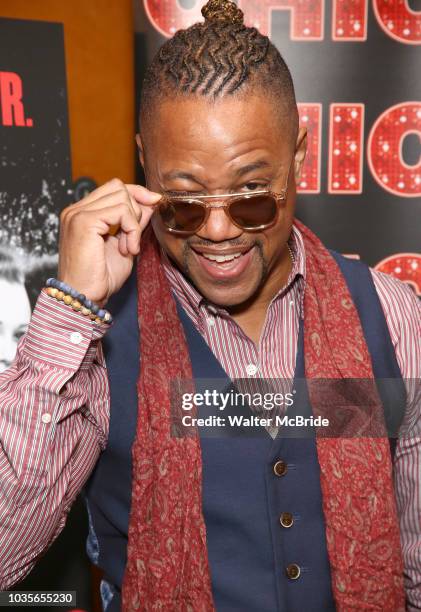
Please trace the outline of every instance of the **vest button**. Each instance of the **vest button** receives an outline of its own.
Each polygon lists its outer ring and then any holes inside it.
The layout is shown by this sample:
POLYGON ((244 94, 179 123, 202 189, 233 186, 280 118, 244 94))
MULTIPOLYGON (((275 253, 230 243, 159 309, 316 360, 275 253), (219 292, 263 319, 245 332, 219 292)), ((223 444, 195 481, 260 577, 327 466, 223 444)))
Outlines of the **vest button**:
POLYGON ((280 460, 273 465, 273 470, 275 475, 280 477, 286 474, 287 470, 287 465, 284 461, 280 460))
POLYGON ((280 517, 280 523, 284 528, 288 528, 292 526, 294 522, 293 515, 289 512, 283 512, 280 517))
POLYGON ((301 573, 301 567, 294 563, 288 565, 285 569, 287 577, 291 579, 291 580, 295 580, 298 579, 301 573))

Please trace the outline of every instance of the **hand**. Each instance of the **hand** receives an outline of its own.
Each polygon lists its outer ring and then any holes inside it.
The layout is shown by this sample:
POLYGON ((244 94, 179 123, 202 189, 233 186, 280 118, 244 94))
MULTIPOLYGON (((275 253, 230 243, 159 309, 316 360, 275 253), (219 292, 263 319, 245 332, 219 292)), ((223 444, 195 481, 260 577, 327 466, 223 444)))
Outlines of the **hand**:
POLYGON ((59 267, 58 278, 99 305, 104 306, 111 295, 118 291, 131 273, 135 256, 139 253, 141 236, 150 219, 161 196, 141 186, 124 184, 120 179, 114 179, 101 186, 77 203, 66 208, 61 214, 59 253, 59 267))

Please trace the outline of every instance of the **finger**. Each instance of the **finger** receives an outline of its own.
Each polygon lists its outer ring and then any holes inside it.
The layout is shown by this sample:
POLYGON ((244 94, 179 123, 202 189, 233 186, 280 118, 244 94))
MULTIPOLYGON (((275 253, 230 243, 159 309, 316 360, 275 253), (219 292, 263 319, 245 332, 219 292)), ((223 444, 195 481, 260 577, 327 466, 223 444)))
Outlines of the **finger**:
POLYGON ((112 179, 103 184, 91 192, 76 204, 83 203, 89 204, 89 203, 94 201, 109 193, 112 193, 121 189, 124 187, 124 182, 120 179, 116 178, 112 178, 112 179))
MULTIPOLYGON (((127 195, 127 200, 128 204, 137 220, 140 222, 141 232, 143 232, 149 222, 151 217, 155 211, 155 206, 150 204, 140 204, 138 200, 133 197, 128 189, 126 189, 127 195)), ((109 234, 113 236, 117 235, 120 230, 120 225, 112 225, 109 230, 109 234)), ((159 194, 154 194, 154 197, 150 200, 155 202, 160 200, 162 196, 159 194)), ((145 199, 149 198, 147 194, 145 199)), ((139 187, 138 185, 133 187, 139 187)), ((153 193, 152 191, 147 193, 153 193)), ((145 188, 141 188, 142 190, 145 188)))
MULTIPOLYGON (((140 212, 139 206, 136 201, 131 195, 127 188, 124 184, 124 189, 127 195, 127 201, 130 208, 133 214, 137 220, 140 220, 141 214, 141 210, 140 212)), ((110 235, 115 236, 119 232, 120 228, 117 224, 110 227, 109 232, 110 235)), ((127 240, 124 238, 123 242, 127 252, 127 240)))
POLYGON ((127 256, 129 254, 129 250, 127 242, 127 234, 124 232, 120 232, 119 237, 118 247, 120 252, 123 256, 127 256))
MULTIPOLYGON (((108 205, 114 205, 119 202, 117 202, 116 197, 120 202, 124 196, 124 188, 120 188, 113 191, 108 191, 101 194, 99 193, 97 198, 91 199, 85 198, 69 206, 68 210, 71 215, 81 210, 89 209, 93 209, 103 208, 108 205)), ((92 195, 97 192, 92 192, 91 196, 92 195)))
POLYGON ((127 194, 128 202, 131 209, 135 217, 137 217, 138 206, 136 201, 135 199, 130 193, 127 187, 127 185, 124 185, 124 188, 127 194))
POLYGON ((126 186, 129 193, 135 200, 140 207, 141 211, 140 225, 142 234, 148 224, 152 216, 157 209, 157 206, 162 197, 162 194, 149 190, 145 187, 139 185, 127 184, 126 186))
POLYGON ((69 207, 69 217, 71 217, 75 214, 83 210, 90 210, 94 211, 108 207, 112 207, 119 204, 125 204, 135 217, 136 219, 140 219, 141 213, 140 207, 134 199, 130 195, 124 185, 121 189, 113 192, 107 193, 96 199, 90 202, 82 201, 69 207))
MULTIPOLYGON (((144 230, 149 221, 154 209, 153 205, 161 198, 160 194, 151 191, 144 187, 137 185, 125 184, 118 179, 114 179, 100 187, 79 202, 72 205, 65 211, 67 218, 72 216, 76 213, 87 208, 91 210, 98 210, 107 206, 113 206, 117 204, 121 201, 126 201, 129 207, 131 205, 132 211, 137 220, 140 220, 142 213, 142 204, 144 204, 143 210, 145 213, 142 223, 142 231, 144 230), (116 188, 117 190, 109 191, 116 188)), ((109 233, 115 236, 120 229, 119 225, 112 225, 109 229, 109 233)))
POLYGON ((162 197, 162 194, 152 191, 143 186, 130 184, 126 184, 126 187, 129 193, 140 205, 149 206, 153 206, 157 204, 162 197))
POLYGON ((70 231, 82 235, 93 232, 102 236, 106 236, 109 232, 109 228, 114 225, 120 226, 120 231, 127 233, 128 245, 130 252, 132 246, 138 246, 140 239, 140 225, 139 223, 126 203, 122 203, 114 206, 96 210, 88 210, 80 211, 72 220, 70 226, 70 231))
MULTIPOLYGON (((119 221, 113 224, 113 226, 117 226, 120 232, 119 239, 119 249, 122 255, 126 256, 130 254, 130 255, 134 256, 138 254, 140 249, 141 228, 138 220, 134 215, 131 208, 123 205, 122 208, 122 215, 119 221)), ((108 232, 110 234, 110 228, 108 232)))

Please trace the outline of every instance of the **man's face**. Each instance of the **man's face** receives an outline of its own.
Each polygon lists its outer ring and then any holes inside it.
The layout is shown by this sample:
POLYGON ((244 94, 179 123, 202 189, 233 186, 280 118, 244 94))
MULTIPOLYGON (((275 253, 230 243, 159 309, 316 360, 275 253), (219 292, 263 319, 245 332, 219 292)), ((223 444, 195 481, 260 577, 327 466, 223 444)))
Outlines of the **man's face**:
POLYGON ((153 229, 162 247, 203 296, 215 304, 226 307, 244 304, 259 292, 271 290, 275 295, 281 281, 279 271, 285 265, 286 245, 293 221, 295 198, 295 176, 305 155, 305 133, 301 131, 298 138, 298 151, 294 160, 296 142, 292 140, 287 117, 282 119, 270 99, 250 94, 239 97, 226 97, 215 103, 203 97, 191 97, 163 102, 157 109, 143 140, 141 160, 144 164, 148 188, 154 191, 174 195, 215 195, 268 189, 278 192, 285 188, 290 166, 287 202, 281 203, 276 223, 264 231, 251 232, 240 229, 232 223, 222 208, 212 209, 206 224, 193 235, 180 237, 168 232, 157 213, 152 219, 153 229), (234 255, 236 258, 223 262, 211 260, 214 255, 234 255))

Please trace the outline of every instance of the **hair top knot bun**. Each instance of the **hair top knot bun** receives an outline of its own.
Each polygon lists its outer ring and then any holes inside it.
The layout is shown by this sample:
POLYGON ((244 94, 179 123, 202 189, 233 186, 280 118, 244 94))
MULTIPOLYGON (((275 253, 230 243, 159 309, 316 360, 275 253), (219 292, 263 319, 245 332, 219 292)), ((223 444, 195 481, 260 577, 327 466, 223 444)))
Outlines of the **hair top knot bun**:
POLYGON ((239 9, 235 3, 228 0, 209 0, 205 6, 200 11, 207 22, 221 23, 244 24, 244 15, 241 9, 239 9))

